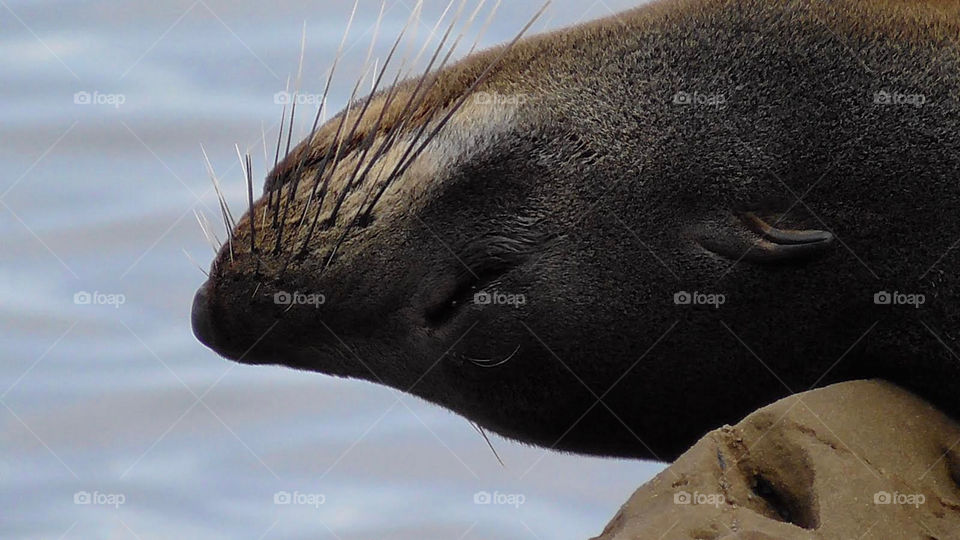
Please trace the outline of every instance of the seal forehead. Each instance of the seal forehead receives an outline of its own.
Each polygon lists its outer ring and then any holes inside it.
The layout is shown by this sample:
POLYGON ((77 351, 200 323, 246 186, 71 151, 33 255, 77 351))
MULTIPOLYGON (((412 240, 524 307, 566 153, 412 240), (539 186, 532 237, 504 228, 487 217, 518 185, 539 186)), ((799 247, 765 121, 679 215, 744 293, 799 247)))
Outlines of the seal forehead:
MULTIPOLYGON (((496 140, 509 134, 513 126, 517 107, 513 105, 489 106, 470 96, 423 150, 422 154, 405 169, 403 174, 394 179, 377 206, 377 212, 393 210, 410 211, 454 169, 490 147, 496 140)), ((383 185, 409 155, 436 126, 438 120, 435 115, 403 128, 393 141, 389 140, 389 131, 378 131, 368 143, 372 149, 365 153, 362 140, 349 150, 333 172, 328 188, 332 196, 339 196, 345 189, 350 191, 336 217, 346 220, 383 185), (353 177, 356 170, 365 171, 369 167, 368 178, 361 179, 353 177), (381 146, 386 149, 374 160, 374 155, 381 146)), ((301 170, 305 179, 315 176, 320 168, 319 160, 301 170)), ((309 183, 299 182, 297 198, 309 197, 309 183)))
POLYGON ((481 78, 494 61, 496 49, 470 57, 437 73, 433 73, 399 83, 395 86, 353 103, 342 112, 319 128, 313 135, 302 142, 268 175, 266 190, 273 189, 291 180, 297 171, 323 160, 334 146, 342 156, 361 148, 365 143, 397 131, 404 133, 415 132, 432 121, 438 120, 467 96, 476 81, 481 78))

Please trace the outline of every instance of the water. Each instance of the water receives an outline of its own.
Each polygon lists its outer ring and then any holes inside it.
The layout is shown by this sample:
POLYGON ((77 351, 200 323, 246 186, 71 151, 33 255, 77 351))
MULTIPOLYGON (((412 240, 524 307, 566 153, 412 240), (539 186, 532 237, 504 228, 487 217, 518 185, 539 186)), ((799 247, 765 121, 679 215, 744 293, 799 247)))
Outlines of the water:
MULTIPOLYGON (((244 367, 220 359, 193 340, 188 319, 192 294, 204 277, 183 252, 207 266, 212 256, 194 219, 194 208, 214 218, 218 211, 200 153, 201 142, 226 184, 229 203, 241 209, 245 196, 233 144, 253 148, 258 178, 265 172, 260 125, 273 141, 281 110, 273 98, 296 68, 302 24, 309 30, 303 90, 319 93, 353 2, 107 1, 3 0, 0 13, 0 347, 0 538, 336 538, 401 538, 526 539, 584 538, 597 534, 634 489, 662 468, 659 464, 563 455, 491 437, 506 466, 502 467, 467 421, 442 409, 383 387, 270 367, 244 367), (509 504, 475 504, 475 495, 494 492, 509 504), (96 104, 75 104, 76 93, 87 92, 96 104)), ((362 0, 345 61, 330 98, 331 108, 342 107, 358 75, 380 4, 362 0)), ((536 31, 603 16, 637 3, 626 0, 591 2, 556 1, 536 31)), ((539 6, 531 2, 507 2, 481 42, 486 45, 507 41, 539 6)), ((414 2, 389 1, 375 55, 383 56, 407 17, 414 2)), ((445 5, 427 1, 418 39, 423 39, 445 5)))

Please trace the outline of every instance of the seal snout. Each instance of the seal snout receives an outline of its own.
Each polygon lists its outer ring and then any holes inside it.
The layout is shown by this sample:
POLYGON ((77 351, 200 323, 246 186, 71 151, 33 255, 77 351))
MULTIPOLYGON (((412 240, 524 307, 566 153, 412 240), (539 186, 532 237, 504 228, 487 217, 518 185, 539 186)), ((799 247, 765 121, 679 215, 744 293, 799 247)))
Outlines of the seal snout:
POLYGON ((212 349, 217 350, 212 314, 210 298, 210 283, 209 281, 199 288, 195 295, 192 306, 191 321, 194 334, 199 341, 212 349))

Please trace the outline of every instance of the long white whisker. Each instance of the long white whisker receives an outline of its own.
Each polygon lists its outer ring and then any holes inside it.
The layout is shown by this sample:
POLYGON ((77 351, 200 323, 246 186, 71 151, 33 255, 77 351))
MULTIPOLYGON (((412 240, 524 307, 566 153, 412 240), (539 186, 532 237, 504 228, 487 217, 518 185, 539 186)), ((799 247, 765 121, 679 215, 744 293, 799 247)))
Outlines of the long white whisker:
POLYGON ((201 219, 201 213, 194 209, 194 214, 205 238, 209 244, 213 251, 214 255, 218 253, 220 242, 213 237, 205 224, 206 218, 201 219))
MULTIPOLYGON (((553 0, 548 0, 509 44, 505 47, 497 57, 471 85, 460 97, 458 101, 453 105, 445 116, 413 154, 408 157, 412 144, 408 149, 407 153, 402 157, 397 166, 384 183, 373 200, 367 208, 366 212, 367 218, 377 203, 394 179, 402 175, 410 165, 424 150, 462 106, 473 92, 486 78, 493 69, 506 55, 541 16, 551 4, 553 0)), ((414 141, 419 141, 419 132, 414 141)))
MULTIPOLYGON (((396 88, 396 80, 381 110, 377 122, 371 129, 367 137, 371 146, 366 146, 363 151, 352 174, 340 194, 331 213, 331 219, 336 219, 342 205, 349 193, 368 153, 384 116, 392 101, 393 92, 396 88)), ((403 38, 413 21, 412 14, 394 42, 385 61, 383 67, 373 81, 371 94, 367 98, 347 138, 351 140, 366 114, 378 88, 403 38)), ((373 72, 378 72, 375 64, 373 72)))
POLYGON ((491 10, 488 16, 478 34, 474 44, 468 52, 467 56, 473 53, 479 45, 490 26, 503 0, 497 0, 497 2, 491 10))
POLYGON ((209 273, 205 270, 203 268, 189 253, 185 248, 182 248, 183 253, 184 253, 192 264, 196 265, 199 270, 207 277, 209 278, 209 273))
POLYGON ((470 423, 474 428, 484 439, 489 448, 493 453, 495 457, 501 466, 505 468, 505 465, 483 429, 479 425, 474 422, 470 421, 470 423))
MULTIPOLYGON (((269 193, 268 207, 272 208, 273 214, 273 224, 276 228, 279 218, 279 206, 282 195, 282 183, 274 187, 276 188, 269 193), (276 192, 276 203, 274 203, 274 192, 276 192)), ((281 121, 278 131, 273 168, 272 170, 276 173, 276 169, 279 161, 279 155, 282 142, 283 133, 286 119, 286 103, 284 103, 282 108, 281 121)), ((289 90, 290 80, 288 76, 284 93, 289 97, 289 90)), ((278 178, 277 180, 283 180, 278 178)))
POLYGON ((298 99, 300 91, 302 79, 303 63, 305 54, 306 40, 306 21, 304 21, 302 31, 300 55, 298 65, 298 70, 292 102, 291 109, 291 114, 288 129, 287 142, 285 151, 285 155, 289 155, 290 146, 291 146, 293 130, 298 99))
POLYGON ((263 148, 264 158, 264 166, 266 167, 269 162, 266 141, 266 137, 265 126, 263 122, 261 122, 261 139, 263 148))
POLYGON ((248 209, 251 232, 251 254, 256 252, 255 240, 256 236, 254 207, 253 200, 252 163, 248 149, 245 157, 241 152, 238 143, 234 145, 240 162, 241 170, 247 190, 248 198, 248 209))
POLYGON ((235 148, 239 162, 240 160, 241 171, 244 177, 244 182, 247 175, 246 166, 244 160, 243 155, 240 150, 238 143, 235 143, 235 148))
POLYGON ((323 123, 326 123, 326 105, 328 95, 336 69, 342 56, 344 47, 352 26, 356 13, 359 2, 359 0, 355 0, 355 3, 352 9, 350 17, 340 43, 331 68, 328 75, 323 95, 320 101, 320 107, 315 118, 310 134, 310 139, 311 143, 322 115, 323 123))
POLYGON ((230 250, 231 261, 233 261, 233 243, 232 245, 233 236, 234 222, 222 190, 218 179, 215 173, 211 162, 202 144, 201 148, 208 172, 214 185, 215 190, 220 203, 221 211, 226 231, 227 242, 230 250))
POLYGON ((430 43, 432 42, 435 35, 440 26, 445 19, 447 14, 454 4, 456 0, 450 0, 446 7, 431 30, 425 42, 420 50, 417 54, 414 60, 413 65, 417 63, 425 52, 430 43))

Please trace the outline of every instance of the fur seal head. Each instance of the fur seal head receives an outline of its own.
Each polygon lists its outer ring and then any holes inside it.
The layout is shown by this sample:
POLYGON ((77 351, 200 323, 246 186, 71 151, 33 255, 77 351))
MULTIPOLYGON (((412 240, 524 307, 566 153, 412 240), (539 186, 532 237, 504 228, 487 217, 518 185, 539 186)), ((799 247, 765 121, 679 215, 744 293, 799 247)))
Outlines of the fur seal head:
POLYGON ((960 411, 960 365, 942 345, 955 346, 948 323, 960 319, 956 306, 944 300, 960 283, 936 260, 960 234, 960 118, 957 52, 959 9, 934 2, 787 2, 702 0, 658 3, 593 23, 515 42, 447 66, 440 51, 427 74, 385 88, 353 103, 294 148, 268 175, 263 196, 236 222, 223 205, 230 233, 194 303, 193 324, 197 338, 227 358, 251 364, 275 364, 382 383, 443 405, 500 434, 534 444, 575 452, 672 459, 708 430, 791 393, 843 379, 880 376, 919 392, 950 412, 960 411), (892 308, 874 301, 882 289, 928 294, 924 311, 892 308), (924 106, 885 105, 876 101, 881 92, 923 96, 924 106), (922 366, 905 367, 905 358, 922 358, 922 366))

